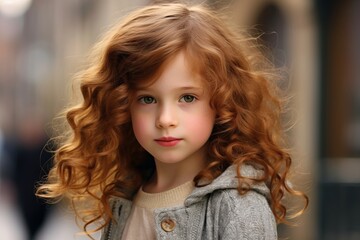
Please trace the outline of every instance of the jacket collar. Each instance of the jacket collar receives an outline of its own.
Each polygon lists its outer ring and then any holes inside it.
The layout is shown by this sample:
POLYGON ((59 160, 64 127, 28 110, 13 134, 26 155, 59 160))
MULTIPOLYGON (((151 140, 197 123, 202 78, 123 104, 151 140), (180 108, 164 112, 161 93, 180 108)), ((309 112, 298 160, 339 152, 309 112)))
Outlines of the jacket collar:
MULTIPOLYGON (((237 189, 238 185, 238 181, 236 167, 235 165, 231 165, 218 177, 209 184, 203 187, 195 187, 194 191, 186 198, 185 202, 185 206, 188 206, 200 201, 207 195, 217 190, 233 189, 237 189)), ((260 177, 263 172, 254 168, 252 165, 243 164, 240 169, 241 175, 244 177, 256 178, 260 177)), ((263 195, 267 198, 270 198, 269 190, 265 183, 258 183, 250 186, 250 189, 259 193, 263 195)))

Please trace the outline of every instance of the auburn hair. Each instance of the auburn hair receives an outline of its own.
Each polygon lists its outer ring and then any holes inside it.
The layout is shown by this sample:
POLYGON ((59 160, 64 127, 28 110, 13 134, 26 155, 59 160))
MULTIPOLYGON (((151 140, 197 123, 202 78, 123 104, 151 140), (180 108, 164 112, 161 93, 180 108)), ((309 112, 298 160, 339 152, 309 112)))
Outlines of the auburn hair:
POLYGON ((100 229, 106 225, 112 217, 109 198, 116 196, 131 199, 142 184, 148 179, 155 167, 153 159, 138 143, 133 133, 129 108, 131 94, 139 82, 154 79, 169 60, 182 50, 195 70, 199 72, 210 91, 211 100, 209 104, 216 112, 215 124, 208 142, 207 166, 193 180, 199 188, 204 179, 209 183, 218 176, 230 165, 236 165, 239 184, 239 194, 246 194, 252 182, 265 182, 270 190, 271 199, 269 203, 277 222, 286 222, 288 209, 283 202, 285 194, 304 197, 307 206, 307 195, 293 189, 289 184, 288 175, 292 160, 284 145, 281 118, 284 101, 273 80, 279 76, 266 67, 265 61, 252 39, 235 33, 212 11, 202 6, 188 6, 181 4, 163 4, 144 7, 132 13, 111 29, 95 47, 88 67, 76 76, 81 83, 82 102, 66 111, 66 119, 70 128, 69 135, 56 152, 54 166, 50 172, 47 182, 38 188, 37 195, 47 198, 56 199, 66 196, 71 199, 77 214, 85 223, 85 232, 89 224, 100 221, 100 229), (249 179, 241 175, 240 168, 245 164, 250 164, 263 172, 261 178, 249 179), (87 206, 80 210, 79 206, 87 206))

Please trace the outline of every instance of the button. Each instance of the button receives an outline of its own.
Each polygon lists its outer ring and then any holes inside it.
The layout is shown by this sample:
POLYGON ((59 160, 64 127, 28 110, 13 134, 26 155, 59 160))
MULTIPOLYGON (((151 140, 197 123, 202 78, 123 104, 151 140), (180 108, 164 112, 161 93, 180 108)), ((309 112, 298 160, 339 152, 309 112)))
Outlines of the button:
POLYGON ((174 220, 170 219, 166 219, 162 221, 161 224, 162 229, 167 232, 170 232, 174 230, 176 224, 174 220))

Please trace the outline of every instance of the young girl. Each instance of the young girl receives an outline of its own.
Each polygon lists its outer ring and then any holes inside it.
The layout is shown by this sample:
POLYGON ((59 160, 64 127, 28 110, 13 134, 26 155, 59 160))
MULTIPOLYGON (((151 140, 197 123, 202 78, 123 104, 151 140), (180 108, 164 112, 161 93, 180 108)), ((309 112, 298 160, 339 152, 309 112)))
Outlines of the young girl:
POLYGON ((49 198, 70 197, 77 213, 85 222, 85 232, 89 224, 100 223, 104 239, 277 239, 276 223, 286 222, 288 208, 283 204, 284 194, 304 197, 307 203, 307 198, 303 193, 293 190, 288 183, 288 174, 291 163, 290 155, 283 149, 280 122, 281 101, 274 86, 269 80, 271 75, 257 69, 262 66, 255 57, 255 46, 245 45, 245 40, 232 33, 214 13, 200 5, 190 7, 180 4, 166 4, 145 7, 131 14, 117 26, 97 45, 91 66, 79 75, 84 102, 68 111, 66 116, 71 129, 71 135, 56 153, 55 164, 49 176, 48 183, 41 186, 37 192, 41 196, 49 198))

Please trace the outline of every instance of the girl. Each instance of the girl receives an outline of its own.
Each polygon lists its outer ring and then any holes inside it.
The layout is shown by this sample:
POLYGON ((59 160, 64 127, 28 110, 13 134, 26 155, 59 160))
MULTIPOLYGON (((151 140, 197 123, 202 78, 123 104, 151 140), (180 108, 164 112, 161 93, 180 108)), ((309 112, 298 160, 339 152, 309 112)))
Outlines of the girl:
POLYGON ((79 75, 83 102, 69 110, 66 116, 71 129, 71 137, 56 151, 55 164, 49 176, 48 182, 38 189, 38 195, 49 198, 70 197, 77 213, 85 222, 85 232, 89 224, 100 223, 99 229, 103 230, 102 239, 277 239, 276 223, 286 222, 287 208, 283 202, 285 193, 301 196, 307 201, 307 197, 302 193, 294 190, 288 184, 288 174, 291 163, 290 155, 283 149, 280 122, 281 101, 278 97, 268 75, 258 69, 261 65, 255 60, 255 47, 245 48, 245 40, 239 40, 214 13, 201 6, 188 7, 181 4, 166 4, 145 7, 131 14, 117 26, 97 45, 91 66, 79 75))

